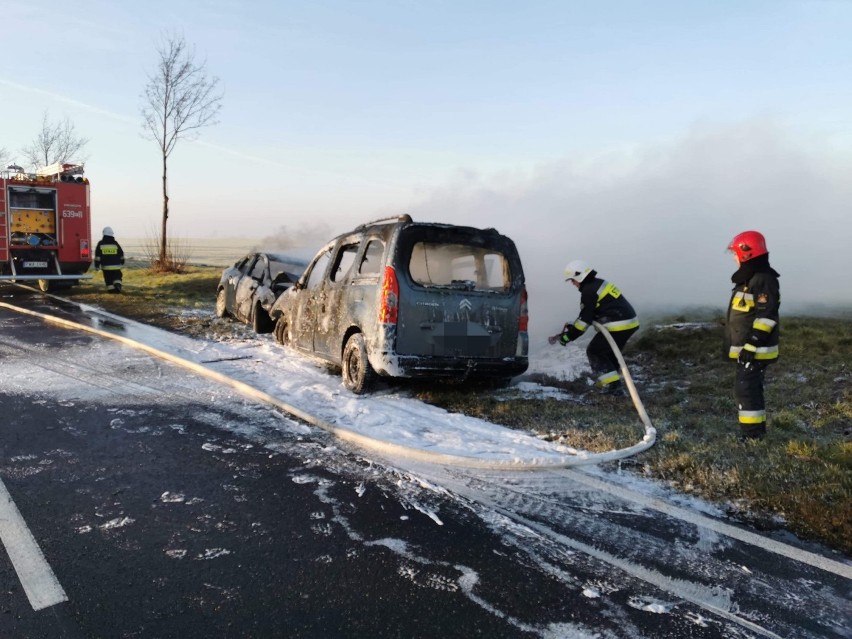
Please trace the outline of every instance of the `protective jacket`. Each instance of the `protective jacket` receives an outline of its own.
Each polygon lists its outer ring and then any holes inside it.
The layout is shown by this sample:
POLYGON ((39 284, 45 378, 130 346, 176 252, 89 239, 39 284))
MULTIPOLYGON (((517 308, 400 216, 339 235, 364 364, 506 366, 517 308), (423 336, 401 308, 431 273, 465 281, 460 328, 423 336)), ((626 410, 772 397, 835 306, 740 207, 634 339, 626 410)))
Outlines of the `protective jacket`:
POLYGON ((122 266, 125 262, 124 253, 121 247, 114 237, 105 235, 96 245, 95 254, 94 265, 97 270, 99 268, 105 271, 112 270, 120 270, 122 266))
POLYGON ((780 301, 779 274, 769 265, 768 253, 744 262, 731 278, 734 285, 727 313, 726 332, 726 348, 729 358, 737 359, 742 349, 754 351, 756 360, 768 362, 777 359, 779 352, 779 315, 780 301))
POLYGON ((617 287, 606 281, 596 277, 597 273, 593 269, 579 286, 581 295, 580 314, 573 324, 565 326, 564 333, 572 342, 581 336, 592 323, 596 321, 605 327, 612 333, 639 328, 639 321, 634 309, 617 287))

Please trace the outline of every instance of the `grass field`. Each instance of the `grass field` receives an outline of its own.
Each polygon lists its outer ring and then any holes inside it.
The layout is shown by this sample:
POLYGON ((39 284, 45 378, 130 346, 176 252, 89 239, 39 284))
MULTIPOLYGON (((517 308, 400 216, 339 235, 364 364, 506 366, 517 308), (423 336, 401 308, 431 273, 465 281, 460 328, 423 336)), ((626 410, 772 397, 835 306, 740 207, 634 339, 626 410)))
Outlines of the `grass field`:
MULTIPOLYGON (((852 554, 852 511, 852 322, 849 315, 830 318, 782 317, 781 359, 767 370, 768 437, 744 444, 737 441, 736 407, 732 396, 734 365, 721 357, 722 317, 718 316, 645 318, 643 331, 630 343, 624 354, 645 406, 658 432, 657 444, 647 452, 620 462, 621 468, 717 503, 733 516, 764 530, 786 529, 807 540, 819 542, 848 555, 852 554)), ((541 382, 564 388, 572 400, 495 396, 448 386, 416 386, 416 393, 425 401, 587 450, 602 451, 634 443, 642 426, 629 399, 594 396, 583 383, 542 378, 541 382)), ((183 275, 153 275, 141 267, 125 269, 125 294, 112 296, 104 291, 100 276, 68 292, 67 297, 171 330, 208 338, 228 329, 228 323, 214 320, 212 310, 221 267, 191 267, 183 275)))

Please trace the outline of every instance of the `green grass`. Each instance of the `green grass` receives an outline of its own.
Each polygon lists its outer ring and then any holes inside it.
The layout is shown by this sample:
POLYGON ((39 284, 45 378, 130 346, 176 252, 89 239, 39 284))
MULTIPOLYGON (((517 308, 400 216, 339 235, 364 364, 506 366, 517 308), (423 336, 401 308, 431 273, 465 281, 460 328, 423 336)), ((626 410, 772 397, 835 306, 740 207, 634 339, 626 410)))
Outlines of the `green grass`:
POLYGON ((97 306, 114 313, 156 325, 166 329, 192 333, 193 323, 193 311, 197 313, 212 309, 215 302, 216 288, 223 271, 222 267, 187 266, 183 274, 154 273, 137 262, 125 266, 122 273, 123 291, 120 295, 107 292, 100 273, 95 273, 93 280, 82 280, 80 285, 62 293, 63 296, 81 303, 97 306))
MULTIPOLYGON (((733 393, 734 365, 723 357, 721 317, 707 316, 698 327, 673 328, 684 317, 644 321, 645 328, 627 347, 625 356, 647 411, 658 432, 657 444, 649 450, 619 463, 621 467, 646 477, 658 479, 681 491, 713 501, 732 514, 763 530, 785 528, 802 537, 852 555, 852 395, 849 366, 852 361, 852 320, 782 316, 781 358, 766 371, 768 434, 764 440, 742 444, 737 441, 738 428, 733 393)), ((448 385, 413 385, 415 394, 425 401, 582 449, 600 452, 633 444, 641 437, 643 427, 629 399, 596 396, 582 383, 548 379, 540 381, 564 388, 576 401, 501 395, 499 401, 493 395, 448 385)), ((185 275, 155 275, 139 267, 125 270, 125 294, 105 294, 101 278, 71 290, 67 297, 168 329, 196 335, 210 329, 216 287, 222 268, 191 267, 185 275), (179 311, 207 311, 201 315, 179 311)))

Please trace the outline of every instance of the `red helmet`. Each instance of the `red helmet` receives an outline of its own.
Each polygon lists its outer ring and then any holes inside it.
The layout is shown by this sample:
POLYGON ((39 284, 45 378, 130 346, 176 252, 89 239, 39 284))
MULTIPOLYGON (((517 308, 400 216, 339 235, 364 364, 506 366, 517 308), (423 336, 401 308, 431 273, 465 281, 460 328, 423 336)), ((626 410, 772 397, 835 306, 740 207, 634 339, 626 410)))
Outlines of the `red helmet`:
POLYGON ((768 253, 764 236, 759 232, 751 230, 740 233, 734 237, 727 248, 727 250, 733 252, 736 256, 738 261, 742 263, 757 257, 768 253))

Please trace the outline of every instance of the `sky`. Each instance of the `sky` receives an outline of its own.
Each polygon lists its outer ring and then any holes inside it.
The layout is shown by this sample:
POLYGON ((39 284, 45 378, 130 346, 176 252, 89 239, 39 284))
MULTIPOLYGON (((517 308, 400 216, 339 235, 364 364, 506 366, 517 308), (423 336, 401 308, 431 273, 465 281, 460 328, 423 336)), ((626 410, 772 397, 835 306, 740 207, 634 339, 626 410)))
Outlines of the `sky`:
POLYGON ((841 275, 850 271, 852 134, 852 3, 846 0, 599 1, 450 1, 172 2, 122 3, 94 0, 77 3, 3 1, 5 65, 0 73, 0 144, 13 160, 38 132, 44 113, 57 120, 68 117, 88 142, 85 152, 95 227, 113 226, 119 239, 154 236, 161 216, 159 147, 142 136, 141 95, 157 61, 157 44, 170 34, 182 35, 224 91, 219 121, 194 141, 180 141, 170 160, 170 234, 182 238, 240 238, 259 242, 272 236, 334 236, 370 219, 406 212, 418 220, 495 227, 518 243, 530 292, 531 322, 552 333, 576 315, 578 295, 563 282, 564 265, 583 258, 620 287, 640 310, 726 304, 734 264, 723 250, 735 233, 754 228, 766 234, 773 265, 782 273, 783 310, 809 312, 821 305, 852 305, 852 288, 841 275))

